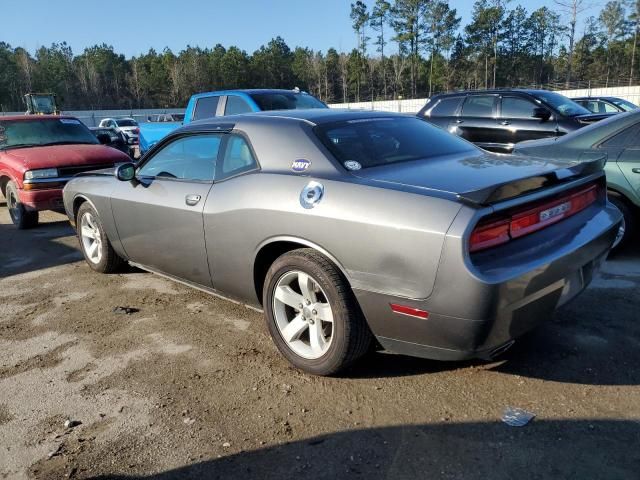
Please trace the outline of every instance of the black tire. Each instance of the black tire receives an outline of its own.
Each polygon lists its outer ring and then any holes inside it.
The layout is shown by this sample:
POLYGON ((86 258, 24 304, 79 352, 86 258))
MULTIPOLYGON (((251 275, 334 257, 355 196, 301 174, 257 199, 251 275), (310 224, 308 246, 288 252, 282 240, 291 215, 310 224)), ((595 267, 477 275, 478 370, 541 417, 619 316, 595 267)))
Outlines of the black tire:
POLYGON ((96 210, 92 207, 90 203, 86 202, 79 207, 76 217, 76 230, 81 250, 88 265, 94 270, 101 273, 112 273, 120 271, 124 267, 125 262, 114 250, 107 236, 100 218, 96 210), (82 220, 85 215, 91 215, 94 224, 99 233, 101 240, 97 248, 100 250, 100 257, 98 262, 90 258, 84 243, 81 230, 82 220))
POLYGON ((18 190, 14 182, 10 181, 6 186, 5 195, 7 207, 9 211, 10 217, 14 225, 19 229, 25 229, 32 228, 38 225, 39 219, 39 215, 38 211, 28 211, 19 199, 18 190))
POLYGON ((621 212, 623 216, 623 225, 621 228, 625 230, 620 240, 612 248, 613 251, 618 251, 626 245, 627 245, 634 233, 636 228, 636 213, 623 197, 615 193, 609 192, 608 197, 609 201, 615 205, 621 212))
POLYGON ((334 375, 367 353, 372 343, 373 337, 348 282, 339 269, 325 256, 310 248, 304 248, 291 251, 278 257, 267 272, 263 292, 263 303, 267 327, 277 347, 286 359, 297 368, 306 372, 317 375, 334 375), (333 314, 332 333, 332 340, 328 349, 321 357, 314 359, 307 359, 294 352, 283 338, 277 325, 274 310, 274 292, 279 280, 286 274, 293 271, 301 271, 312 277, 326 295, 333 314))

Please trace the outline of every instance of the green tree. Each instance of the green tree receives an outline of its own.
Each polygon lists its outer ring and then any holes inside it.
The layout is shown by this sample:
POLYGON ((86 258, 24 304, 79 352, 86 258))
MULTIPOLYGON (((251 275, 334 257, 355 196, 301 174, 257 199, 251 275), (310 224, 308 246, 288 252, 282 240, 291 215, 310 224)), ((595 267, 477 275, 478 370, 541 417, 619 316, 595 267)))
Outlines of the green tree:
POLYGON ((385 36, 385 30, 391 18, 391 4, 385 0, 376 0, 370 16, 370 25, 373 30, 378 33, 374 42, 377 46, 377 50, 381 55, 381 75, 383 87, 383 99, 387 99, 388 94, 387 87, 387 80, 385 56, 384 50, 387 43, 387 40, 385 36))
POLYGON ((430 59, 429 64, 428 96, 431 97, 433 90, 433 86, 434 64, 435 58, 442 50, 449 51, 453 44, 455 39, 455 34, 461 22, 461 18, 457 16, 457 11, 449 7, 448 1, 444 0, 434 0, 427 5, 425 13, 425 24, 427 27, 427 36, 429 44, 430 59))

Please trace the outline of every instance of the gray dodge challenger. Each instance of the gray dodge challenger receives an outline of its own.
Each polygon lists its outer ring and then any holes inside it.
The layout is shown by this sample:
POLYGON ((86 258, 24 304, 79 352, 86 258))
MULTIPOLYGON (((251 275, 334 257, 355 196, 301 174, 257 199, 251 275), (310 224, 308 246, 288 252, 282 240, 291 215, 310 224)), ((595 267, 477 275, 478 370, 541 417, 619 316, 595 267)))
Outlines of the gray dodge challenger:
POLYGON ((70 181, 64 189, 64 204, 90 268, 108 274, 127 263, 264 311, 267 327, 278 349, 295 367, 317 375, 335 374, 376 346, 395 352, 440 360, 491 358, 508 348, 516 338, 550 317, 555 308, 566 303, 584 289, 611 248, 622 216, 607 200, 603 159, 577 163, 490 154, 419 119, 390 113, 319 110, 254 113, 195 122, 172 133, 135 164, 121 164, 114 169, 83 174, 70 181))

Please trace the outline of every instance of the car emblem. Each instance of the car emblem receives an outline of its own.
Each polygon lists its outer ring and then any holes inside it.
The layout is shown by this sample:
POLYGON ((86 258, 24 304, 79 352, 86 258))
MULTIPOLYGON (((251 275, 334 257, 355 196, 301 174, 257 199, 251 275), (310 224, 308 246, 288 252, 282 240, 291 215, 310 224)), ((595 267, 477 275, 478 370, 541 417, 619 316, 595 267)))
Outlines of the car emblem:
POLYGON ((311 165, 311 162, 305 159, 300 159, 293 161, 291 166, 291 170, 295 172, 303 172, 307 170, 311 165))
POLYGON ((543 222, 562 215, 571 209, 571 202, 569 201, 556 206, 550 208, 543 211, 539 213, 539 221, 543 222))
POLYGON ((303 208, 308 209, 314 208, 318 204, 322 198, 324 193, 324 187, 321 183, 314 181, 310 181, 303 189, 300 194, 300 203, 303 208))
POLYGON ((351 160, 344 162, 344 166, 349 170, 354 171, 361 170, 362 166, 359 162, 351 160))

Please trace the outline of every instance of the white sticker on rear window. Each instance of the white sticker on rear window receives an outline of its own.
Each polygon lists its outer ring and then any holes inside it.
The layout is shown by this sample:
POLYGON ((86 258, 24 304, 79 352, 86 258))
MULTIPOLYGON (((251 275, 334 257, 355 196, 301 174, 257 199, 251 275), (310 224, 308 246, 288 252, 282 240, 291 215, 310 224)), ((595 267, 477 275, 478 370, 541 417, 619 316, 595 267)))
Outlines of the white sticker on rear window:
POLYGON ((62 118, 64 119, 60 119, 60 122, 64 124, 80 125, 80 121, 76 119, 66 119, 62 118))

